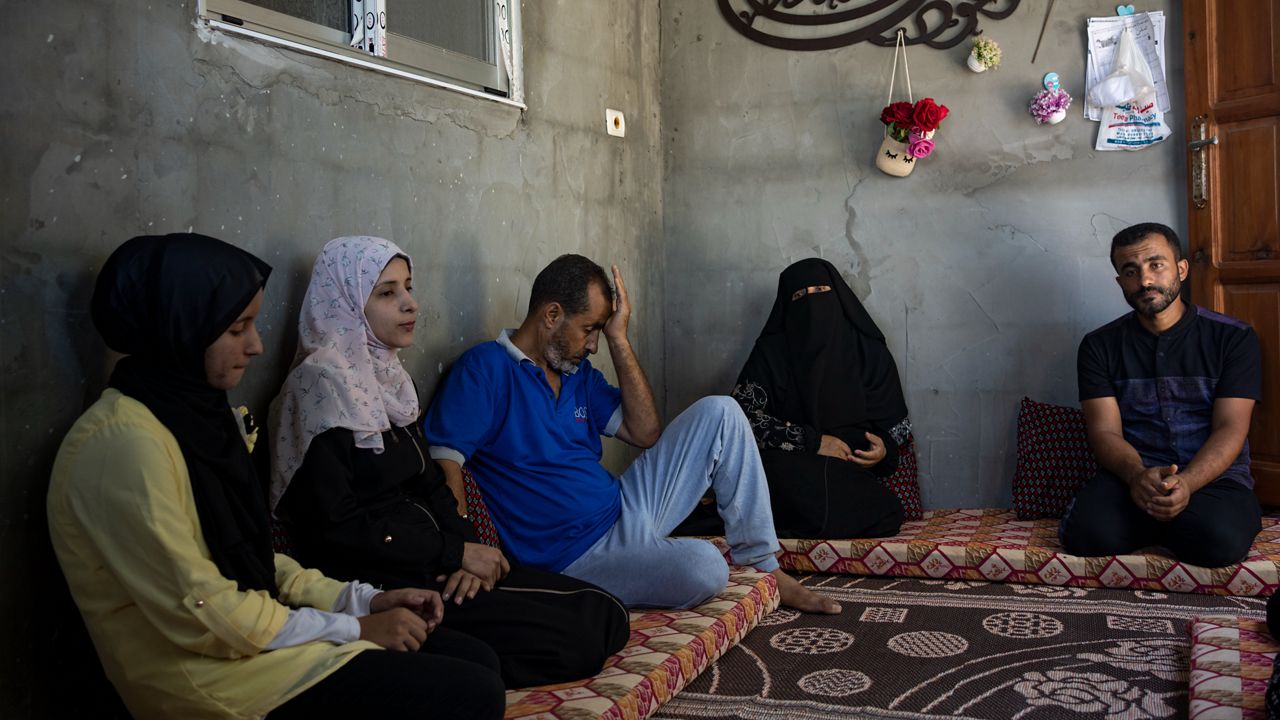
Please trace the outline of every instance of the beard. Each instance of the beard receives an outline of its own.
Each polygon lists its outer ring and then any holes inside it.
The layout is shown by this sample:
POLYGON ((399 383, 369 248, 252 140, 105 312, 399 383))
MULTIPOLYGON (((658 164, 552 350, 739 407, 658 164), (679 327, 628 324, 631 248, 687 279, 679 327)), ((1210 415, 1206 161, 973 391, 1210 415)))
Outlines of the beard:
POLYGON ((543 356, 551 368, 563 374, 571 374, 576 370, 582 358, 572 359, 562 333, 558 331, 552 335, 543 356))
POLYGON ((1181 282, 1175 277, 1172 285, 1168 287, 1154 286, 1145 287, 1125 296, 1126 302, 1138 313, 1149 318, 1154 317, 1174 303, 1180 294, 1181 282), (1155 296, 1148 298, 1142 296, 1149 291, 1155 291, 1155 296))

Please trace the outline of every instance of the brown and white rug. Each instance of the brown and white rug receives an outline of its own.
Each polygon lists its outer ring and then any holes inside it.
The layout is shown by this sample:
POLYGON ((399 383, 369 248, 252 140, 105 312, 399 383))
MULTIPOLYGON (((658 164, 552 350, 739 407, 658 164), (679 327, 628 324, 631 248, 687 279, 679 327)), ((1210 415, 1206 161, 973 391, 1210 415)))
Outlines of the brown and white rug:
POLYGON ((749 635, 652 717, 673 720, 712 718, 764 720, 802 718, 966 718, 1000 720, 1182 718, 1188 714, 1188 619, 1209 613, 1265 618, 1265 599, 962 581, 813 575, 802 582, 842 602, 845 613, 835 617, 803 615, 787 609, 775 610, 749 635))

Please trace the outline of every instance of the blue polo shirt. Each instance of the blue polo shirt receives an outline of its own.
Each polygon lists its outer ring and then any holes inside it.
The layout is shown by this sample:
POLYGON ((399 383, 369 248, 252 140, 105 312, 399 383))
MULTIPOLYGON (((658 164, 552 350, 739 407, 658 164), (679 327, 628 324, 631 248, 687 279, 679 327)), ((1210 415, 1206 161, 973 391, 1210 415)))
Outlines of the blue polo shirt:
MULTIPOLYGON (((1239 320, 1189 304, 1181 320, 1158 336, 1146 330, 1132 312, 1086 335, 1079 348, 1078 365, 1079 396, 1082 401, 1102 397, 1115 397, 1120 411, 1125 439, 1136 449, 1146 467, 1174 464, 1185 467, 1204 444, 1211 433, 1213 404, 1217 398, 1244 398, 1261 400, 1261 349, 1256 331, 1239 320)), ((1248 440, 1223 476, 1252 489, 1248 440)))
POLYGON ((509 340, 512 330, 504 330, 496 340, 476 346, 460 356, 427 412, 424 429, 431 457, 465 464, 476 479, 497 528, 505 552, 517 562, 559 572, 583 554, 618 520, 621 504, 619 481, 601 466, 601 435, 612 437, 622 423, 621 395, 585 357, 575 372, 562 374, 560 395, 557 399, 542 370, 509 340))

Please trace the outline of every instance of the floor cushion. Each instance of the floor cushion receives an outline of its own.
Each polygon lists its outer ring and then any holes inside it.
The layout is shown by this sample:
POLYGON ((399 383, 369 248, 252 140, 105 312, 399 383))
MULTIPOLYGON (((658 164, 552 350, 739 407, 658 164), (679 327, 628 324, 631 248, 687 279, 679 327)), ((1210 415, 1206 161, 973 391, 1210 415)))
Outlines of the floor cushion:
POLYGON ((779 597, 774 576, 749 568, 731 568, 729 586, 712 600, 688 611, 633 610, 631 614, 631 637, 623 650, 608 659, 602 672, 583 681, 508 691, 505 719, 519 719, 540 720, 638 720, 648 717, 755 627, 763 617, 778 606, 779 597))
POLYGON ((1012 490, 1013 503, 1018 519, 1061 518, 1080 487, 1097 473, 1098 467, 1088 447, 1083 414, 1078 408, 1039 403, 1024 396, 1021 403, 1017 424, 1017 458, 1012 490))
POLYGON ((780 540, 784 552, 780 560, 783 569, 802 572, 982 580, 1083 587, 1102 587, 1245 596, 1270 595, 1280 584, 1280 516, 1264 515, 1260 532, 1244 562, 1221 568, 1203 568, 1178 561, 1162 551, 1152 550, 1127 555, 1085 558, 1064 553, 1057 535, 1057 519, 1018 520, 1011 509, 953 509, 927 511, 922 520, 905 522, 899 534, 888 538, 844 540, 780 540))
MULTIPOLYGON (((631 637, 623 650, 608 659, 604 669, 594 677, 570 683, 508 691, 506 719, 546 720, 592 720, 599 717, 614 720, 638 720, 649 716, 757 625, 762 617, 777 607, 779 600, 776 581, 771 575, 748 568, 731 567, 730 581, 725 590, 706 603, 687 611, 636 610, 631 612, 631 637)), ((483 542, 500 548, 498 534, 472 475, 465 467, 463 474, 469 516, 483 542)))
POLYGON ((1190 624, 1191 642, 1189 685, 1189 716, 1190 720, 1265 719, 1265 694, 1276 654, 1280 647, 1270 635, 1264 621, 1234 617, 1207 616, 1194 618, 1190 624))

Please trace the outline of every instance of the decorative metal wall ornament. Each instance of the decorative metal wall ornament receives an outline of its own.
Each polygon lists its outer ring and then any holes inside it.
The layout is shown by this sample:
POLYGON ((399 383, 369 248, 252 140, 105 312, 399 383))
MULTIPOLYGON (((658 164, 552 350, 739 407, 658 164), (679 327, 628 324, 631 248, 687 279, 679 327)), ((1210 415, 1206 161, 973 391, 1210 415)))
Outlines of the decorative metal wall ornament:
POLYGON ((978 26, 980 16, 993 20, 1007 19, 1017 8, 1022 0, 716 0, 722 15, 737 32, 758 43, 787 50, 810 51, 833 49, 865 41, 883 47, 895 46, 898 30, 906 26, 906 44, 922 44, 939 49, 951 48, 968 38, 982 33, 978 26))

